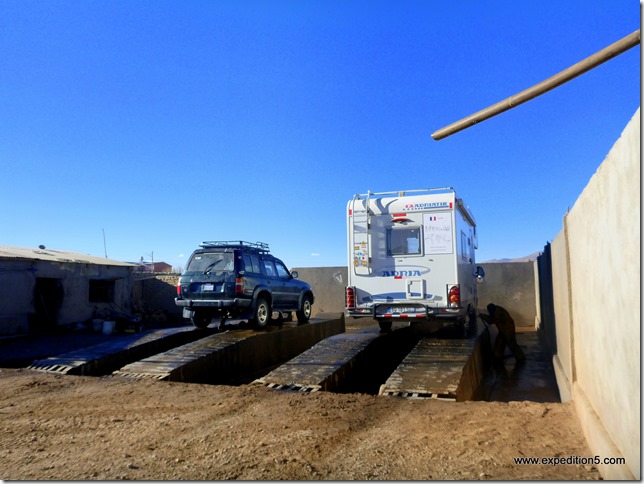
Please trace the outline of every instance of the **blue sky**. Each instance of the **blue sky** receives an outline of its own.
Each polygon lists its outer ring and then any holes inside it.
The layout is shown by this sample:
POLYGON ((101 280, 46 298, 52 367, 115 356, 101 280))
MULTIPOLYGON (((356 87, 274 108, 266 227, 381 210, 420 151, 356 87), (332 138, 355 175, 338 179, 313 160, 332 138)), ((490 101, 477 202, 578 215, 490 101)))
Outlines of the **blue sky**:
POLYGON ((539 250, 561 230, 563 218, 640 105, 640 47, 636 47, 576 79, 532 101, 438 142, 430 137, 434 131, 542 81, 640 28, 640 4, 634 1, 582 0, 534 2, 500 1, 222 1, 160 0, 66 1, 0 0, 0 245, 45 246, 102 256, 106 253, 112 259, 132 261, 143 257, 183 267, 192 250, 203 240, 264 241, 290 267, 346 265, 346 202, 357 193, 453 186, 475 215, 479 236, 478 260, 521 257, 539 250))

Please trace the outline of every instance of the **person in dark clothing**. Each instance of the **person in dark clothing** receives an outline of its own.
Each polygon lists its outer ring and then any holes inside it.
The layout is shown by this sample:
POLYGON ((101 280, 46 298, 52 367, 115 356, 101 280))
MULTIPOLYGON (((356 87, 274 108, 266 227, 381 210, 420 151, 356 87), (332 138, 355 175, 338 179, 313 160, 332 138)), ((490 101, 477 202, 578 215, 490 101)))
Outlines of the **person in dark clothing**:
POLYGON ((495 324, 498 330, 498 334, 495 341, 493 354, 495 359, 502 361, 506 345, 509 347, 517 362, 523 362, 526 358, 524 353, 516 341, 516 334, 514 321, 506 309, 491 303, 487 307, 489 315, 481 313, 480 316, 487 324, 495 324))

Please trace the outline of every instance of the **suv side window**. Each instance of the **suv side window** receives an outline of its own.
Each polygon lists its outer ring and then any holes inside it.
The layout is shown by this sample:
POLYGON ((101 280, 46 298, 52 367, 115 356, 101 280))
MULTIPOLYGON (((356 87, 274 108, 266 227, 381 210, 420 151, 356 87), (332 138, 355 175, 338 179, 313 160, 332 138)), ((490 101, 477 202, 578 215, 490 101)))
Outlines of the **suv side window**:
POLYGON ((283 264, 283 263, 279 261, 275 261, 275 266, 277 270, 278 277, 286 279, 290 279, 290 274, 287 269, 283 264))
POLYGON ((244 255, 243 258, 245 271, 249 273, 261 274, 261 270, 260 266, 259 259, 256 255, 244 255))
POLYGON ((275 265, 272 261, 264 259, 261 260, 264 269, 265 275, 271 277, 276 277, 277 273, 275 266, 275 265))

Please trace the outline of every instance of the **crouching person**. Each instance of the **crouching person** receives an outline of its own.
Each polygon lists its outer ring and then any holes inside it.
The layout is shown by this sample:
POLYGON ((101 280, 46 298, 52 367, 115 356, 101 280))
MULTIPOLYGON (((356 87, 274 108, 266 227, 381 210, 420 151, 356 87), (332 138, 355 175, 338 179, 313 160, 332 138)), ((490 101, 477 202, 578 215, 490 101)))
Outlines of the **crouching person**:
POLYGON ((480 316, 487 324, 495 324, 498 330, 498 334, 495 341, 493 354, 495 359, 502 361, 506 345, 508 346, 517 362, 523 362, 526 358, 523 351, 517 343, 516 338, 515 324, 513 319, 505 308, 492 304, 487 304, 488 315, 481 313, 480 316))

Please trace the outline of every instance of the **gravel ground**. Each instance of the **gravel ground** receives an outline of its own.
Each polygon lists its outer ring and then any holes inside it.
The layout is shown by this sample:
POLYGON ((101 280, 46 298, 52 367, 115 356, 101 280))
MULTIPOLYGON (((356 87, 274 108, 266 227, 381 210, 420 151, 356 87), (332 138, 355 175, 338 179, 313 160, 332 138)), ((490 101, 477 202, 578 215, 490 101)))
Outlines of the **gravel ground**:
POLYGON ((410 400, 361 394, 287 393, 256 385, 226 386, 131 380, 112 377, 83 377, 45 373, 19 368, 0 368, 0 480, 235 480, 558 480, 601 479, 598 469, 591 465, 517 464, 515 457, 586 457, 590 455, 572 404, 527 401, 458 403, 426 399, 410 400))

